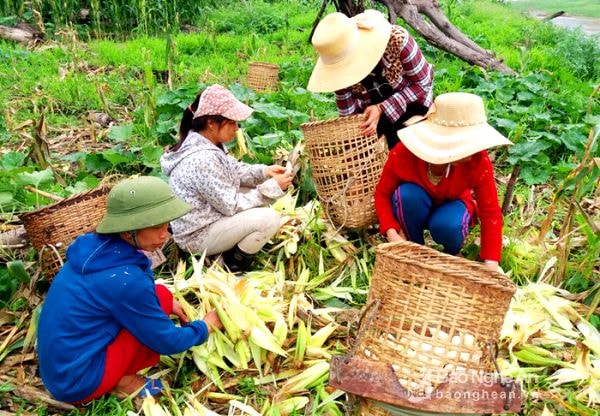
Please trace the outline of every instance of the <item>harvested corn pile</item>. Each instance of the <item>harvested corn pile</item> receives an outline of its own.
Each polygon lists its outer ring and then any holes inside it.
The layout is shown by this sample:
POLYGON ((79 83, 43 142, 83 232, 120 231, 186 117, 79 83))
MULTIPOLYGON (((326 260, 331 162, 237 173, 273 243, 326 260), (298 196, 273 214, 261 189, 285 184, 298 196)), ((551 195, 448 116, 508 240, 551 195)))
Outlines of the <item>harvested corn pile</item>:
MULTIPOLYGON (((498 359, 502 374, 522 381, 527 385, 535 385, 544 380, 555 399, 569 408, 576 409, 576 401, 588 407, 594 407, 600 404, 600 333, 588 320, 576 310, 582 305, 566 298, 570 293, 545 283, 530 283, 518 290, 512 301, 501 332, 501 337, 503 357, 498 359), (577 386, 577 394, 567 398, 561 390, 562 386, 577 386), (573 400, 575 404, 568 404, 573 400)), ((530 394, 534 400, 539 396, 539 392, 533 390, 530 394)))

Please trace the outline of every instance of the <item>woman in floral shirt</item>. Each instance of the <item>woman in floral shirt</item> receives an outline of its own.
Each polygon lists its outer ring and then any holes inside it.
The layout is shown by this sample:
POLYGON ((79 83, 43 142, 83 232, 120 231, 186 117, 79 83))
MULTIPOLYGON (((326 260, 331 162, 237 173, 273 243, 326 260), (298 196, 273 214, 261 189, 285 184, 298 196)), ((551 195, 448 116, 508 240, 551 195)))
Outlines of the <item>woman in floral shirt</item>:
POLYGON ((281 197, 292 182, 293 175, 278 165, 249 164, 238 161, 228 153, 224 145, 234 139, 239 121, 247 119, 253 110, 236 99, 230 91, 216 84, 209 87, 185 110, 180 127, 180 142, 161 157, 161 168, 169 178, 169 183, 176 194, 194 207, 191 212, 171 223, 174 239, 181 248, 191 253, 223 254, 223 260, 232 272, 243 271, 249 267, 253 257, 276 232, 279 227, 280 217, 277 212, 265 206, 275 199, 281 197))

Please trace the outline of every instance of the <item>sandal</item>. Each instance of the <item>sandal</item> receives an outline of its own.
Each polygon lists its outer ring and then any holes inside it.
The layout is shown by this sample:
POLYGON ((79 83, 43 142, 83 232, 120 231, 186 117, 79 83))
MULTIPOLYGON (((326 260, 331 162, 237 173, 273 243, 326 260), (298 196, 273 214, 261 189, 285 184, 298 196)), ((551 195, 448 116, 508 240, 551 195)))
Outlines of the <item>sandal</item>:
POLYGON ((148 396, 154 396, 158 395, 162 393, 164 388, 163 384, 161 380, 149 377, 145 377, 145 385, 141 389, 137 396, 137 397, 141 398, 145 398, 148 396))

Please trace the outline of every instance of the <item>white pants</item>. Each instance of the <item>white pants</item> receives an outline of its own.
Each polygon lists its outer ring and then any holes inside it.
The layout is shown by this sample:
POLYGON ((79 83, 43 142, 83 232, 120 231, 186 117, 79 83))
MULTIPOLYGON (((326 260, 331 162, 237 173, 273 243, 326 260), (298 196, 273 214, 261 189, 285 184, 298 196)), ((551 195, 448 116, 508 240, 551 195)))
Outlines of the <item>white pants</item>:
POLYGON ((280 214, 271 208, 263 207, 245 210, 230 217, 226 217, 213 223, 208 229, 207 237, 196 252, 201 254, 206 249, 206 255, 211 255, 221 253, 232 248, 237 244, 241 250, 249 254, 253 254, 259 251, 271 238, 279 230, 280 220, 280 214))

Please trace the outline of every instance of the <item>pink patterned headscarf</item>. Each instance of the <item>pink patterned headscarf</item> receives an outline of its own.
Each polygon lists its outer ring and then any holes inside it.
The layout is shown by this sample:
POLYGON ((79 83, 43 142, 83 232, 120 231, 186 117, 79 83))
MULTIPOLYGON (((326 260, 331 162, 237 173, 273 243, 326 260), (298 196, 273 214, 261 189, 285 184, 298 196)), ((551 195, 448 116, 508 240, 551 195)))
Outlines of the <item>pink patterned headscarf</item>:
POLYGON ((206 115, 219 115, 231 120, 239 121, 247 119, 253 111, 253 109, 239 101, 228 89, 218 84, 214 84, 206 89, 201 95, 198 105, 193 117, 195 118, 206 115))

